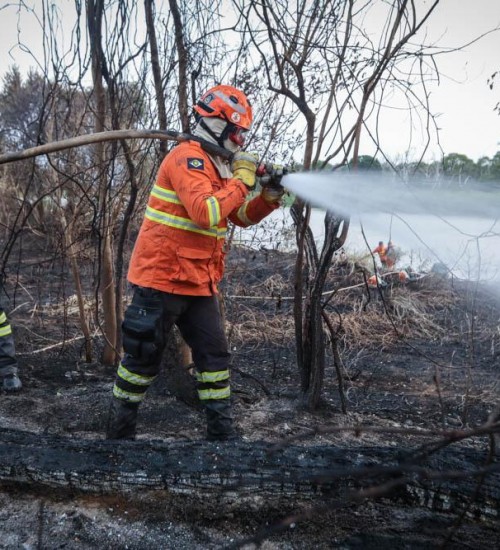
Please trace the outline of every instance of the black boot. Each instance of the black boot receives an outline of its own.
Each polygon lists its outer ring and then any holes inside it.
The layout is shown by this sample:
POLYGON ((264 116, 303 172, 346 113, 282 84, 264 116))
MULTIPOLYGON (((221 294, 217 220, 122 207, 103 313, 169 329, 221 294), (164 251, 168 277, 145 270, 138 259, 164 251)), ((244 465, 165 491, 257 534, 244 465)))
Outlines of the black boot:
POLYGON ((113 397, 111 403, 107 426, 106 439, 110 440, 121 439, 127 439, 134 440, 136 433, 136 427, 139 403, 129 403, 113 397))
POLYGON ((237 432, 235 431, 231 412, 231 404, 229 399, 225 399, 221 400, 211 400, 206 402, 205 404, 207 423, 207 439, 214 441, 221 440, 219 441, 233 440, 238 438, 237 432))
POLYGON ((4 376, 2 386, 4 391, 11 393, 19 392, 22 388, 22 384, 17 374, 14 373, 4 376))

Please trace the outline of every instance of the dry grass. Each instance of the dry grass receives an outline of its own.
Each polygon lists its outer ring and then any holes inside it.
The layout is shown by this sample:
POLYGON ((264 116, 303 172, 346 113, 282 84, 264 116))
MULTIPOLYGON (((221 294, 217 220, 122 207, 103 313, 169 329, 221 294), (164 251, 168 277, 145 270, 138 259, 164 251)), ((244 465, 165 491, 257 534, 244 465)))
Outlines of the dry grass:
POLYGON ((432 340, 442 337, 447 330, 440 322, 436 313, 438 309, 446 308, 453 303, 453 298, 448 294, 432 300, 426 291, 415 291, 402 287, 392 289, 391 295, 380 298, 369 304, 366 310, 346 315, 344 322, 349 340, 356 341, 362 341, 367 346, 376 346, 377 342, 383 347, 393 344, 395 340, 407 336, 414 338, 432 340))
POLYGON ((376 348, 380 347, 385 348, 392 344, 397 338, 397 334, 388 317, 384 315, 380 315, 379 311, 370 310, 363 312, 350 313, 343 316, 342 323, 345 342, 350 347, 360 346, 361 342, 363 346, 376 348))
POLYGON ((290 315, 276 315, 270 316, 261 312, 250 311, 240 312, 237 318, 237 322, 227 323, 228 331, 232 340, 243 342, 256 342, 265 347, 273 347, 280 343, 292 343, 294 336, 294 328, 293 317, 290 315))
MULTIPOLYGON (((368 289, 364 284, 366 269, 362 262, 339 256, 329 274, 324 291, 339 289, 331 298, 326 309, 335 326, 339 326, 344 343, 349 349, 360 348, 382 349, 392 346, 397 341, 407 337, 432 341, 446 337, 453 322, 452 316, 459 306, 459 298, 449 281, 429 276, 414 284, 404 285, 399 283, 396 276, 392 284, 381 293, 376 289, 368 289)), ((252 273, 247 270, 244 276, 234 276, 227 294, 230 310, 228 317, 231 321, 229 332, 233 341, 252 341, 271 346, 277 342, 294 344, 294 329, 292 300, 293 290, 292 282, 281 269, 262 278, 262 270, 256 284, 249 284, 249 278, 257 278, 258 268, 252 273)), ((272 264, 260 265, 261 269, 272 268, 272 264)))
MULTIPOLYGON (((336 327, 340 325, 344 342, 350 349, 361 346, 376 349, 390 347, 398 340, 407 336, 418 339, 435 340, 444 336, 446 332, 442 312, 454 308, 458 297, 449 284, 442 284, 438 281, 421 283, 417 286, 392 285, 381 294, 376 290, 368 290, 363 283, 364 279, 359 265, 347 262, 331 272, 326 288, 353 289, 336 293, 327 306, 327 311, 336 327)), ((294 327, 291 297, 293 290, 289 280, 279 273, 275 273, 254 285, 250 286, 237 278, 228 295, 230 325, 228 329, 232 342, 253 341, 265 346, 272 346, 278 342, 291 345, 294 340, 294 327), (284 306, 280 308, 280 297, 284 306)))

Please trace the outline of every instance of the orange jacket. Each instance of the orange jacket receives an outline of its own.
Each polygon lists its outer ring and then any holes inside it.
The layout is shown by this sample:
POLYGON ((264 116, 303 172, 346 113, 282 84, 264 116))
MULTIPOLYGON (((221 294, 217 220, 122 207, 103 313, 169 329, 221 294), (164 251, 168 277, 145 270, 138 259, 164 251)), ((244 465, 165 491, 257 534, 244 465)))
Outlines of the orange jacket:
POLYGON ((387 258, 386 257, 387 251, 387 247, 384 245, 379 245, 372 251, 375 255, 375 253, 378 253, 380 261, 382 262, 386 262, 387 258))
POLYGON ((269 205, 258 196, 251 200, 245 201, 248 191, 247 187, 237 179, 222 179, 210 158, 197 142, 192 141, 179 144, 163 160, 149 198, 144 218, 129 265, 128 279, 131 283, 171 293, 198 296, 208 296, 217 292, 217 285, 222 278, 224 269, 224 246, 228 218, 236 225, 244 227, 257 223, 280 205, 276 204, 269 205))
POLYGON ((386 247, 386 261, 387 267, 392 269, 396 263, 397 257, 395 246, 392 243, 386 247))

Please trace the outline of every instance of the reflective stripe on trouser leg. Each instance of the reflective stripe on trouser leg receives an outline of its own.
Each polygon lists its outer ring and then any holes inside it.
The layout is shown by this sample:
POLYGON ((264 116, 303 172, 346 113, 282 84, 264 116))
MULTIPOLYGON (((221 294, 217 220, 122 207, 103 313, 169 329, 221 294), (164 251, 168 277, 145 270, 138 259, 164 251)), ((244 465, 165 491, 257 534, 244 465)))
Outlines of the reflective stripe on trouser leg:
POLYGON ((229 370, 223 370, 225 371, 209 372, 208 371, 202 372, 196 372, 196 377, 198 388, 198 395, 200 400, 204 401, 216 399, 226 399, 230 397, 229 374, 229 370))
POLYGON ((155 290, 140 287, 136 287, 132 300, 125 313, 122 325, 123 345, 125 354, 118 368, 113 391, 114 397, 124 402, 139 404, 143 399, 146 391, 157 375, 165 340, 163 326, 163 309, 161 293, 155 290))
POLYGON ((179 318, 178 325, 183 337, 192 350, 193 358, 196 368, 196 376, 199 399, 204 402, 222 399, 228 399, 230 395, 229 355, 227 342, 218 303, 217 296, 202 297, 192 297, 190 306, 179 318))
POLYGON ((139 403, 142 401, 146 391, 156 377, 156 373, 158 367, 139 365, 135 362, 132 357, 126 355, 118 367, 116 380, 113 389, 113 395, 118 399, 132 403, 139 403), (147 375, 142 373, 146 370, 148 371, 147 375), (148 374, 152 372, 155 372, 155 374, 148 374))
POLYGON ((123 332, 127 337, 124 341, 125 354, 118 368, 113 393, 114 397, 129 403, 141 403, 147 390, 158 374, 167 336, 172 326, 177 320, 179 316, 189 305, 189 297, 173 295, 150 289, 137 287, 131 304, 124 315, 123 332))
POLYGON ((17 362, 15 356, 15 348, 12 328, 3 309, 0 306, 0 376, 4 376, 12 374, 17 374, 17 362))

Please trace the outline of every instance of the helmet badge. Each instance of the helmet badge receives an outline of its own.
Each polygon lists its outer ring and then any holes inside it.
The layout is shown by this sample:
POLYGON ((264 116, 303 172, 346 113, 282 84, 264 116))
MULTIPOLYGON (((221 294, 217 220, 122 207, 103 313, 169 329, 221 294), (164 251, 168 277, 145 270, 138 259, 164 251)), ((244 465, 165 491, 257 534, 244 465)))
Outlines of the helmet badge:
POLYGON ((230 117, 233 122, 238 123, 241 119, 241 117, 239 113, 237 112, 233 112, 230 117))

